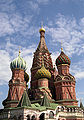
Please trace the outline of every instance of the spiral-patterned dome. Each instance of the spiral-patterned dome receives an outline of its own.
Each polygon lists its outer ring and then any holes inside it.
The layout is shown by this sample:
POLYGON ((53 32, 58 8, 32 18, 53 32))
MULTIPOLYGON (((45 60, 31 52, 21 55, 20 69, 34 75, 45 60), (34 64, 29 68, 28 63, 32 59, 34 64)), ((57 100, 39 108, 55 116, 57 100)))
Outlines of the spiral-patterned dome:
POLYGON ((61 64, 66 64, 70 65, 71 62, 68 56, 62 51, 61 52, 61 53, 56 60, 56 66, 60 65, 61 64))
POLYGON ((19 53, 19 56, 11 62, 10 66, 11 70, 14 69, 23 69, 25 71, 27 67, 26 62, 22 57, 21 58, 19 53))
POLYGON ((39 79, 42 78, 51 78, 51 74, 44 66, 43 64, 41 68, 41 69, 38 70, 35 75, 35 78, 39 79))

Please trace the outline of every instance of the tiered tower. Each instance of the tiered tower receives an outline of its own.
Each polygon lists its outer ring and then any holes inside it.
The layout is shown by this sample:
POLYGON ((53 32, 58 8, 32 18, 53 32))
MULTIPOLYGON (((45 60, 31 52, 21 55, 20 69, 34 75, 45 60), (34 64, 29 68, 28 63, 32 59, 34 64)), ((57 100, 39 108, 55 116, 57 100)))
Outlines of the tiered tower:
POLYGON ((75 89, 75 81, 76 83, 74 76, 73 76, 69 73, 69 69, 71 61, 70 60, 68 56, 64 54, 66 53, 63 52, 63 48, 61 48, 61 53, 56 60, 56 64, 58 71, 58 75, 56 76, 55 83, 56 97, 56 101, 59 103, 66 105, 73 105, 77 106, 77 103, 75 89))
POLYGON ((11 62, 10 66, 12 73, 12 78, 9 82, 9 89, 8 96, 3 102, 4 107, 7 108, 11 107, 15 107, 19 104, 18 103, 22 96, 24 91, 26 88, 26 84, 29 77, 27 73, 25 72, 26 70, 26 63, 22 57, 20 57, 20 50, 19 52, 19 56, 11 62))
POLYGON ((38 81, 36 77, 35 76, 36 72, 40 69, 41 69, 42 65, 42 58, 44 61, 44 65, 47 70, 51 73, 51 79, 48 80, 48 88, 52 90, 51 92, 53 92, 53 88, 54 84, 53 80, 54 78, 54 71, 51 57, 51 53, 49 53, 48 49, 45 42, 45 30, 42 25, 42 28, 39 30, 40 34, 40 41, 38 46, 34 54, 33 62, 31 70, 31 88, 34 89, 38 89, 38 81))

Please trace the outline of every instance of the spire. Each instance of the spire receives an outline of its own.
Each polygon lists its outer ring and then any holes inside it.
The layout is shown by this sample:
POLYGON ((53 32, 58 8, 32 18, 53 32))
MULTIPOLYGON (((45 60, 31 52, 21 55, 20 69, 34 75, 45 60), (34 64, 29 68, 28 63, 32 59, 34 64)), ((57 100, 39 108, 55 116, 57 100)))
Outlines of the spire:
POLYGON ((17 107, 26 107, 24 106, 28 107, 31 107, 31 102, 30 101, 27 93, 26 90, 25 90, 19 103, 17 107))
POLYGON ((20 51, 21 47, 19 45, 19 57, 21 53, 21 49, 20 51))
POLYGON ((63 52, 63 44, 61 39, 61 52, 63 52))
POLYGON ((80 100, 80 108, 83 108, 83 105, 81 99, 80 100))
POLYGON ((40 49, 44 49, 43 48, 49 52, 45 42, 45 30, 43 26, 43 24, 39 31, 40 33, 40 41, 37 49, 42 50, 40 49))
POLYGON ((41 106, 50 107, 50 103, 47 97, 46 93, 45 93, 43 98, 41 102, 41 106))
POLYGON ((40 33, 43 32, 45 33, 45 29, 43 27, 43 21, 42 21, 40 30, 39 31, 40 33))

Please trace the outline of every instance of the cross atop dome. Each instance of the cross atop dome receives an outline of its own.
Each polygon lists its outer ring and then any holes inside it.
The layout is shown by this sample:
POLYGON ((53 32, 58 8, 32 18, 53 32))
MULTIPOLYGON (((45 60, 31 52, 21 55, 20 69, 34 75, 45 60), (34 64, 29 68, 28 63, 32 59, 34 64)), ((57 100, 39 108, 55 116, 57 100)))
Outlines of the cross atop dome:
POLYGON ((19 46, 19 55, 20 57, 21 50, 21 46, 19 46))
POLYGON ((63 52, 63 43, 61 39, 61 52, 63 52))
POLYGON ((42 21, 40 30, 39 31, 40 33, 43 32, 45 33, 45 30, 43 26, 43 21, 42 21))

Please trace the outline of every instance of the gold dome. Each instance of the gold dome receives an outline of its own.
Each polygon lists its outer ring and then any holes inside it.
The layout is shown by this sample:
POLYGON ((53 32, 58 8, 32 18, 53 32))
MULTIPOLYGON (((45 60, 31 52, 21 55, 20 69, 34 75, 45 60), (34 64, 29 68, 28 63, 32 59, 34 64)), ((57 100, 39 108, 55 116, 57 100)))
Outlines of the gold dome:
POLYGON ((42 26, 39 31, 40 33, 41 31, 45 32, 45 29, 42 27, 44 26, 42 26))
POLYGON ((51 78, 51 74, 44 66, 43 64, 41 68, 41 69, 38 70, 35 75, 35 78, 39 79, 42 78, 49 78, 50 79, 51 78))

